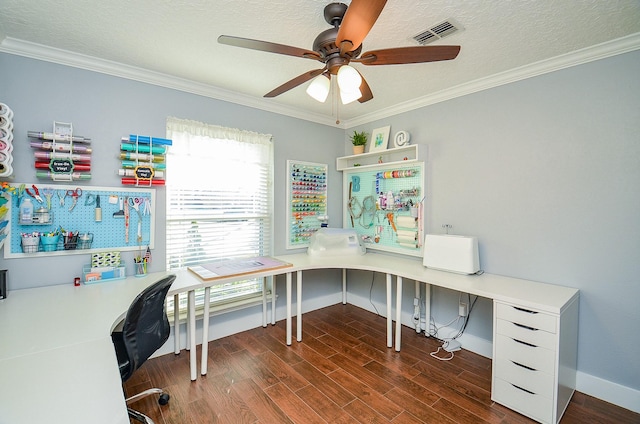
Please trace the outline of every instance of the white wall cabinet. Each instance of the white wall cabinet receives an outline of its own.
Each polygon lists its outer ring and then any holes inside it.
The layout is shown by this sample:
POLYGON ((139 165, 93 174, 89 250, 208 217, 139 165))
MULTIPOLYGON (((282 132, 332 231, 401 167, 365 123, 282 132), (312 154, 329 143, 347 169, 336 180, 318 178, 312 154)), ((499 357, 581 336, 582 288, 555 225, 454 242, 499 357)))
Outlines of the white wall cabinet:
POLYGON ((578 297, 577 295, 562 307, 559 315, 494 300, 492 400, 542 423, 554 424, 558 423, 568 404, 575 389, 577 353, 578 297))

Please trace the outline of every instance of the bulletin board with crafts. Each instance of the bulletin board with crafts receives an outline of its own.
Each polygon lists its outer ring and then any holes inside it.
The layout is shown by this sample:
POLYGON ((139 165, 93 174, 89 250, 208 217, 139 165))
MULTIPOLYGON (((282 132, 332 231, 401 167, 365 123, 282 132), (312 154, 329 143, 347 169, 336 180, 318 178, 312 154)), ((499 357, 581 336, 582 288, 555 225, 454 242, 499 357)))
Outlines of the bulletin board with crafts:
POLYGON ((343 172, 344 206, 343 227, 354 229, 363 241, 367 249, 381 250, 415 256, 422 256, 422 242, 424 235, 424 163, 420 162, 399 163, 363 168, 354 167, 343 172))
POLYGON ((328 165, 316 163, 288 160, 287 165, 288 178, 287 191, 288 206, 287 211, 287 249, 304 247, 308 246, 310 237, 320 228, 322 224, 327 222, 327 181, 328 165))
POLYGON ((155 217, 155 189, 143 188, 113 188, 89 186, 52 184, 11 183, 3 187, 4 196, 9 198, 8 211, 9 240, 5 241, 5 258, 20 258, 38 256, 65 255, 114 250, 125 251, 141 251, 140 256, 149 249, 154 249, 155 217))

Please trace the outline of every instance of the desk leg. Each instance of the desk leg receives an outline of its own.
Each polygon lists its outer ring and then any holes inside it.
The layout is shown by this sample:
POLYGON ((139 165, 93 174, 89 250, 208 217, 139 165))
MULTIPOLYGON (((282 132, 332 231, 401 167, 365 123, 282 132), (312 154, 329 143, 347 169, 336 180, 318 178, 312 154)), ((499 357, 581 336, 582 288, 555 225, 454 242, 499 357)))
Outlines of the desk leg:
POLYGON ((270 279, 272 277, 265 277, 263 278, 262 299, 262 305, 263 309, 262 318, 262 324, 263 328, 267 326, 267 297, 266 295, 267 291, 267 283, 270 279))
POLYGON ((286 344, 291 346, 292 342, 292 273, 290 272, 286 274, 286 295, 287 299, 286 308, 286 344))
POLYGON ((302 341, 302 271, 297 271, 297 341, 300 342, 302 341))
POLYGON ((347 270, 346 268, 342 270, 342 301, 343 305, 347 305, 347 270))
POLYGON ((195 333, 196 329, 195 314, 195 290, 188 291, 188 300, 189 328, 188 332, 190 335, 189 339, 190 359, 190 366, 191 380, 194 381, 197 379, 197 367, 196 348, 195 333))
POLYGON ((203 330, 202 348, 201 357, 201 375, 205 376, 207 372, 208 360, 208 345, 209 333, 210 311, 210 286, 205 287, 204 300, 203 330))
POLYGON ((272 279, 272 311, 271 324, 275 326, 276 320, 276 292, 277 294, 276 287, 276 277, 275 275, 272 279))
POLYGON ((402 290, 403 280, 401 276, 396 276, 396 284, 397 288, 396 299, 396 329, 395 346, 395 350, 399 352, 401 347, 400 348, 401 342, 401 320, 402 294, 402 290))
POLYGON ((392 314, 392 274, 386 274, 386 298, 387 314, 386 312, 387 320, 387 347, 393 347, 393 337, 392 314))
POLYGON ((180 334, 179 317, 180 313, 179 302, 179 294, 175 294, 174 297, 174 354, 178 355, 180 352, 180 334))
POLYGON ((430 317, 431 303, 431 285, 427 283, 425 283, 425 306, 424 304, 425 310, 426 324, 425 333, 426 337, 430 337, 430 321, 431 315, 430 317))

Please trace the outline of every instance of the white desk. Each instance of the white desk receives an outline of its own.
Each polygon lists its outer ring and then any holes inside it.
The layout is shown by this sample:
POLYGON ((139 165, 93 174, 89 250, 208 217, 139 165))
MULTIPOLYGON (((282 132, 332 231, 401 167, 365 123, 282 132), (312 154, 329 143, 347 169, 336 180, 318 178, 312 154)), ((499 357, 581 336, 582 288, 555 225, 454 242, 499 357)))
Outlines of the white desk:
MULTIPOLYGON (((129 424, 116 356, 111 337, 111 329, 123 319, 131 302, 145 288, 170 273, 154 273, 142 278, 130 277, 122 280, 75 287, 71 284, 11 291, 6 299, 0 301, 0 395, 0 424, 28 424, 49 422, 111 424, 129 424)), ((175 281, 170 290, 170 294, 192 290, 193 280, 175 281)))
MULTIPOLYGON (((66 285, 11 291, 8 297, 0 302, 0 414, 0 424, 14 424, 46 422, 81 423, 88 419, 95 424, 129 424, 117 362, 110 335, 113 328, 124 316, 132 300, 145 288, 169 273, 152 273, 143 278, 130 277, 124 280, 75 287, 66 285)), ((385 273, 387 278, 387 346, 392 347, 392 275, 397 277, 396 324, 396 350, 400 349, 400 320, 403 279, 411 279, 423 284, 430 284, 493 299, 495 304, 511 304, 558 317, 555 366, 561 377, 570 380, 565 388, 555 385, 553 398, 567 402, 575 384, 575 339, 577 332, 577 290, 570 288, 487 274, 479 276, 466 276, 425 269, 419 260, 376 253, 355 257, 313 258, 304 254, 286 255, 275 258, 281 261, 291 263, 294 267, 266 271, 258 276, 287 275, 287 343, 291 345, 292 293, 292 272, 297 273, 297 340, 302 340, 302 274, 304 270, 333 268, 364 270, 385 273), (567 309, 570 320, 560 320, 567 309)), ((214 285, 202 281, 187 271, 182 271, 170 289, 169 296, 188 291, 192 312, 195 289, 214 285)), ((195 314, 191 313, 189 318, 192 380, 195 373, 195 314)), ((547 415, 554 418, 563 415, 560 409, 547 415)))
POLYGON ((302 254, 280 256, 275 258, 294 264, 287 276, 287 344, 291 344, 292 271, 297 273, 297 340, 302 341, 302 271, 312 269, 342 268, 372 271, 386 274, 387 306, 387 346, 392 348, 392 276, 396 275, 396 322, 395 349, 400 352, 401 340, 401 320, 403 279, 412 279, 418 284, 432 285, 487 298, 494 300, 493 341, 492 399, 543 423, 558 423, 575 389, 577 353, 578 301, 579 293, 577 289, 490 274, 474 275, 462 275, 425 268, 420 260, 376 253, 368 253, 362 256, 348 257, 312 257, 302 254))

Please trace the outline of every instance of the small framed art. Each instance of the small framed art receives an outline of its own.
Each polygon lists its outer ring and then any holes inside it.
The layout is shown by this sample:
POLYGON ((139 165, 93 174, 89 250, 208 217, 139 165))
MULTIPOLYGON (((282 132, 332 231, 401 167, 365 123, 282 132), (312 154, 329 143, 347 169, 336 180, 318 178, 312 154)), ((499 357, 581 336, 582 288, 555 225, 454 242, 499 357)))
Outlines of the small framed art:
POLYGON ((390 130, 390 126, 386 126, 373 130, 370 145, 369 152, 383 151, 387 149, 389 134, 390 130))

